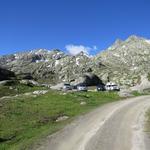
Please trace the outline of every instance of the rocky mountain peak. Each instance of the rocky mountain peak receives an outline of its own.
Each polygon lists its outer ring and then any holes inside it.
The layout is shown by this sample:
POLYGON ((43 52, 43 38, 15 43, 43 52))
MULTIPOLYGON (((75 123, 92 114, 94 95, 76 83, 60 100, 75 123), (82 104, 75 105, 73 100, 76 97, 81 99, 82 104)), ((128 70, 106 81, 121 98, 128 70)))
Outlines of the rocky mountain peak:
POLYGON ((119 39, 117 39, 113 45, 119 45, 123 43, 123 40, 119 39))
POLYGON ((76 55, 77 57, 80 56, 87 56, 88 58, 88 54, 82 51, 76 55))
POLYGON ((116 48, 121 45, 124 41, 120 40, 122 39, 117 39, 114 43, 114 44, 107 49, 112 50, 116 48))
POLYGON ((28 53, 30 54, 43 54, 48 52, 48 50, 44 49, 35 49, 37 50, 33 50, 28 53))
POLYGON ((139 36, 133 35, 129 36, 129 38, 125 41, 137 41, 144 40, 144 38, 139 36))
POLYGON ((55 84, 60 82, 67 81, 73 81, 78 78, 84 74, 88 72, 93 73, 99 77, 105 82, 107 82, 108 76, 112 82, 113 81, 121 85, 127 85, 132 86, 139 83, 141 79, 141 74, 150 74, 150 40, 146 39, 133 35, 126 39, 128 40, 123 41, 119 39, 115 41, 115 43, 106 50, 91 58, 85 52, 81 52, 74 56, 65 54, 64 52, 58 49, 49 50, 43 49, 39 49, 22 53, 4 56, 0 57, 0 64, 2 67, 6 67, 10 70, 16 73, 29 73, 36 79, 41 82, 47 82, 55 84))
POLYGON ((61 50, 57 49, 53 49, 50 51, 59 52, 63 52, 61 50))

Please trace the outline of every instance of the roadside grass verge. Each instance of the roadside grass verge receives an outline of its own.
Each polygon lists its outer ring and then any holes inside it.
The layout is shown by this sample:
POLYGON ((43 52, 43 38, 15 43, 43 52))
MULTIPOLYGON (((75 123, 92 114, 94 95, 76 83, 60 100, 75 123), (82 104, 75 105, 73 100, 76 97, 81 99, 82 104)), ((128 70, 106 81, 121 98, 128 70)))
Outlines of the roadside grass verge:
POLYGON ((150 109, 149 109, 146 114, 146 119, 147 117, 146 124, 145 131, 149 133, 150 133, 150 109))
POLYGON ((146 90, 143 90, 143 92, 136 91, 132 91, 131 95, 132 94, 134 95, 132 96, 137 96, 150 95, 150 91, 148 89, 144 89, 146 90))
POLYGON ((137 91, 132 91, 131 95, 132 93, 134 96, 138 96, 147 95, 145 93, 141 93, 137 91))
POLYGON ((53 91, 49 91, 47 94, 36 97, 27 97, 29 98, 23 96, 10 99, 6 101, 0 101, 0 150, 24 150, 31 149, 31 147, 37 144, 42 139, 48 135, 53 133, 61 129, 75 117, 79 115, 83 114, 98 106, 111 102, 116 101, 121 99, 116 92, 78 92, 66 93, 53 91), (65 115, 70 118, 64 121, 56 122, 57 118, 65 115), (81 105, 81 102, 85 102, 85 105, 81 105))

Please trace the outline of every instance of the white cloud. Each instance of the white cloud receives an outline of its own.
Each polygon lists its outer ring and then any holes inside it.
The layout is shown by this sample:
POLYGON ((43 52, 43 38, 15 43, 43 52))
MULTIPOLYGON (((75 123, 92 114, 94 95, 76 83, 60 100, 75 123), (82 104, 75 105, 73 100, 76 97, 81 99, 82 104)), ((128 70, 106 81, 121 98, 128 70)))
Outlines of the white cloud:
POLYGON ((97 50, 97 47, 95 46, 91 47, 93 48, 86 46, 81 45, 77 45, 69 44, 71 45, 66 45, 65 47, 68 52, 72 55, 76 55, 82 51, 83 52, 88 55, 89 55, 89 54, 92 49, 97 50))
POLYGON ((97 50, 98 49, 96 45, 94 45, 93 48, 95 50, 97 50))

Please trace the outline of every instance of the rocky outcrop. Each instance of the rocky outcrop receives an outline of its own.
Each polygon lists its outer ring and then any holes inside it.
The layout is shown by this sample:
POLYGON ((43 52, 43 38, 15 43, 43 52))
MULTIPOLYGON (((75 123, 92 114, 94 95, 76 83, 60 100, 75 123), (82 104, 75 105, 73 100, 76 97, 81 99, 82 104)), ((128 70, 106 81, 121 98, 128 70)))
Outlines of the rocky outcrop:
POLYGON ((0 81, 6 80, 10 80, 15 78, 15 76, 14 72, 8 70, 0 67, 0 81))
POLYGON ((137 91, 142 92, 145 90, 149 90, 150 88, 150 82, 147 78, 147 76, 143 75, 141 77, 141 83, 136 85, 133 87, 131 87, 132 92, 133 91, 137 91))
POLYGON ((92 73, 86 73, 82 75, 82 76, 75 80, 76 81, 72 83, 75 85, 82 84, 84 84, 88 86, 92 86, 96 85, 103 84, 103 83, 98 76, 92 73))
POLYGON ((64 82, 69 82, 74 83, 84 82, 88 85, 94 85, 102 82, 97 79, 100 78, 105 84, 109 80, 113 81, 124 87, 129 87, 134 86, 140 84, 142 79, 141 76, 143 75, 147 76, 150 72, 150 40, 135 36, 130 36, 127 40, 123 41, 124 40, 118 40, 111 46, 107 49, 92 57, 82 52, 75 56, 68 55, 61 51, 56 49, 51 51, 43 49, 35 50, 27 52, 10 55, 0 57, 0 65, 7 68, 12 71, 21 78, 27 79, 31 78, 41 83, 50 84, 56 84, 64 82), (92 77, 90 74, 96 75, 92 77))
POLYGON ((90 58, 82 52, 78 55, 74 56, 67 55, 59 50, 53 50, 51 51, 47 50, 43 50, 39 49, 41 50, 36 50, 24 53, 14 54, 13 61, 3 61, 5 57, 6 56, 1 57, 0 60, 4 66, 10 69, 16 73, 18 79, 33 79, 39 81, 37 82, 54 84, 64 82, 69 82, 73 81, 77 78, 84 73, 92 71, 91 70, 91 69, 89 65, 88 65, 90 61, 90 58))
POLYGON ((39 83, 33 80, 20 80, 19 83, 22 84, 30 86, 41 86, 39 83))
POLYGON ((150 71, 150 41, 146 39, 140 37, 134 36, 130 36, 127 40, 123 41, 119 41, 115 42, 112 46, 95 57, 95 61, 98 62, 100 61, 103 65, 107 66, 107 69, 103 70, 99 75, 106 80, 108 75, 111 81, 112 80, 116 82, 121 85, 134 86, 140 83, 141 81, 141 75, 145 74, 145 75, 149 73, 150 71))

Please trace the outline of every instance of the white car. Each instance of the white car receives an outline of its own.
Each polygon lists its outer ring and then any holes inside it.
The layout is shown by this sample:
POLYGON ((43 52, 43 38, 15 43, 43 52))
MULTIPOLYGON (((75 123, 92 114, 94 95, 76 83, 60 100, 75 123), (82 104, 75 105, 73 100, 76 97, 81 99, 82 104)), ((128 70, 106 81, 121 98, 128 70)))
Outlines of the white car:
POLYGON ((110 82, 109 82, 105 85, 105 89, 108 91, 120 91, 120 89, 118 85, 114 83, 110 82))
POLYGON ((86 91, 84 92, 88 91, 88 89, 86 85, 78 85, 77 88, 78 91, 86 91))

